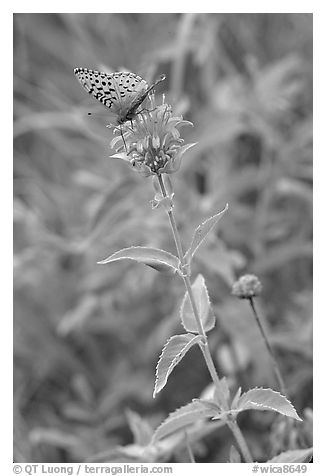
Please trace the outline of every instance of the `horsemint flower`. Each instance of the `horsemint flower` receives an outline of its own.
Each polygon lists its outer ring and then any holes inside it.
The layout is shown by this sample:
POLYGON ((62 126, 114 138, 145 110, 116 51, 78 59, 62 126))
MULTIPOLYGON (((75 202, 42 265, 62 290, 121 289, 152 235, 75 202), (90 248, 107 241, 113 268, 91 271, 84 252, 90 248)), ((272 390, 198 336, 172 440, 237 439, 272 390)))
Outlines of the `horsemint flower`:
POLYGON ((151 175, 171 174, 175 172, 179 169, 182 157, 185 151, 197 144, 184 144, 184 140, 180 136, 179 128, 185 125, 194 126, 191 122, 183 120, 183 117, 176 117, 172 116, 172 110, 171 106, 165 103, 163 98, 162 104, 156 105, 155 97, 153 93, 148 99, 149 107, 139 112, 133 120, 130 126, 125 124, 115 129, 114 134, 120 134, 111 141, 111 146, 118 152, 110 157, 125 160, 137 171, 143 176, 147 177, 151 175))

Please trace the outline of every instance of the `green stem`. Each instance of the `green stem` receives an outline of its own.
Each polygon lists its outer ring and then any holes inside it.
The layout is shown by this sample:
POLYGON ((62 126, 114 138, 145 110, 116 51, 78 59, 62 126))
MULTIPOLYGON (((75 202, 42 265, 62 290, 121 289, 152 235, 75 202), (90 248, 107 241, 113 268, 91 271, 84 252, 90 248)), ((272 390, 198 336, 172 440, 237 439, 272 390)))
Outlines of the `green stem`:
MULTIPOLYGON (((183 279, 190 301, 193 311, 199 333, 203 339, 203 344, 204 345, 200 346, 206 362, 209 371, 213 381, 218 389, 220 394, 222 394, 220 383, 208 346, 207 337, 201 320, 198 311, 196 303, 194 297, 189 276, 183 274, 183 279)), ((177 253, 182 267, 184 267, 186 263, 185 264, 184 254, 180 237, 177 227, 175 218, 172 208, 168 212, 167 211, 172 231, 177 250, 177 253)), ((161 175, 158 175, 158 178, 162 193, 163 197, 167 197, 165 186, 161 175)))
MULTIPOLYGON (((224 408, 228 408, 228 403, 225 399, 219 378, 214 364, 208 344, 206 333, 199 315, 192 288, 190 279, 188 275, 184 274, 182 277, 189 297, 195 319, 197 324, 198 332, 202 337, 203 344, 200 347, 213 382, 223 403, 224 408)), ((248 447, 236 420, 227 420, 227 424, 239 446, 246 462, 251 462, 253 461, 248 447)), ((186 263, 184 258, 184 254, 181 241, 172 207, 171 209, 167 211, 174 239, 178 255, 182 268, 185 269, 186 263)), ((165 187, 162 176, 157 175, 163 197, 167 197, 167 193, 165 187)))
POLYGON ((252 463, 253 461, 251 454, 243 435, 236 421, 228 421, 228 425, 234 436, 237 442, 246 463, 252 463))
POLYGON ((286 396, 286 387, 280 370, 276 359, 274 353, 270 344, 266 333, 262 325, 261 320, 257 312, 253 297, 249 298, 249 302, 259 329, 262 336, 268 352, 270 356, 274 370, 277 381, 282 394, 286 396))

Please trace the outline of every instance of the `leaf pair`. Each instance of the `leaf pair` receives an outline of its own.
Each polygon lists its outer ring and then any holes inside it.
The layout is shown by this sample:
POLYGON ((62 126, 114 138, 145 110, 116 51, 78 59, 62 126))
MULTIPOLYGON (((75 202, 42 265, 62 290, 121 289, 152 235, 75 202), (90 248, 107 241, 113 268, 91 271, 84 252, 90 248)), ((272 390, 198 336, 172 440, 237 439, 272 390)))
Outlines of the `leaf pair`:
MULTIPOLYGON (((171 274, 180 273, 180 259, 170 253, 160 249, 138 246, 134 246, 119 250, 105 259, 99 262, 99 264, 106 264, 125 259, 129 259, 146 265, 166 274, 171 274)), ((184 257, 185 262, 189 265, 195 253, 208 234, 217 223, 226 211, 229 205, 227 205, 222 211, 206 220, 201 225, 197 227, 194 233, 191 244, 184 257)), ((166 204, 164 201, 164 206, 171 209, 171 202, 170 197, 167 197, 166 204)))
POLYGON ((241 412, 248 410, 257 410, 262 411, 271 410, 296 420, 301 421, 290 401, 284 396, 274 390, 261 388, 254 388, 240 396, 240 392, 238 392, 231 405, 230 411, 221 411, 219 405, 213 400, 203 400, 201 399, 195 400, 171 413, 167 418, 156 430, 153 436, 153 442, 159 441, 172 433, 185 429, 186 427, 204 419, 209 418, 215 420, 225 420, 228 414, 236 415, 241 412))
MULTIPOLYGON (((192 346, 202 342, 202 336, 198 327, 188 293, 186 292, 180 308, 180 315, 183 326, 188 333, 186 334, 172 336, 165 345, 160 356, 156 369, 156 376, 153 397, 163 389, 167 382, 169 376, 175 367, 181 360, 192 346)), ((198 314, 200 320, 205 331, 211 330, 215 324, 215 316, 212 314, 209 297, 203 276, 200 273, 192 285, 193 296, 198 314)))

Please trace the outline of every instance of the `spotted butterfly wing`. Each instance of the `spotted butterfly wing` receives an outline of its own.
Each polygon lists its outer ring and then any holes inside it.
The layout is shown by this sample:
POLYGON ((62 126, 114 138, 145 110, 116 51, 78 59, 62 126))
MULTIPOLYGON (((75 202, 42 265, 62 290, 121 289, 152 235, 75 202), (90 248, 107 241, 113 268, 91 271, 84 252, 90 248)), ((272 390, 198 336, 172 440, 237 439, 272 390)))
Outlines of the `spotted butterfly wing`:
POLYGON ((149 93, 157 84, 165 79, 164 74, 149 88, 146 81, 136 74, 128 72, 122 72, 106 73, 84 68, 75 68, 74 72, 78 80, 89 93, 103 104, 110 110, 110 114, 113 118, 112 123, 116 125, 122 124, 127 121, 133 119, 137 113, 137 110, 149 93))

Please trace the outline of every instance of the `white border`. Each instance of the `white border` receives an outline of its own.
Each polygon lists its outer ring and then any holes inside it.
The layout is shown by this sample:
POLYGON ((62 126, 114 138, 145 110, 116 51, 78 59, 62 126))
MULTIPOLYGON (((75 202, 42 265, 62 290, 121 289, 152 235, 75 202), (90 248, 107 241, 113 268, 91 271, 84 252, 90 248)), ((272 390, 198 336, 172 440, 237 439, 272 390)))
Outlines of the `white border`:
MULTIPOLYGON (((314 184, 314 252, 316 257, 314 277, 314 313, 315 317, 314 346, 314 386, 316 423, 315 438, 315 460, 314 467, 325 467, 324 458, 323 438, 325 414, 324 405, 325 397, 323 372, 325 355, 321 352, 325 347, 325 305, 323 298, 325 292, 323 288, 324 276, 326 236, 325 227, 324 195, 326 174, 325 169, 326 157, 324 139, 326 135, 324 113, 326 104, 325 97, 326 80, 325 75, 325 50, 326 40, 325 35, 326 25, 325 10, 322 6, 322 2, 284 1, 263 2, 253 1, 242 2, 231 1, 214 3, 201 0, 200 2, 177 2, 177 10, 175 2, 132 2, 128 1, 112 2, 96 1, 97 11, 124 12, 185 12, 189 11, 232 13, 268 12, 273 13, 298 12, 314 12, 314 100, 315 118, 314 135, 315 141, 314 154, 315 158, 314 175, 317 179, 314 184)), ((2 341, 0 346, 2 386, 1 398, 2 420, 2 432, 1 453, 6 465, 12 459, 12 258, 12 99, 12 95, 7 90, 12 81, 12 12, 94 12, 92 2, 71 2, 59 0, 55 2, 15 1, 1 8, 1 23, 2 67, 3 71, 2 84, 1 132, 2 136, 1 149, 1 159, 2 181, 0 189, 1 217, 1 226, 2 273, 1 290, 3 306, 1 319, 2 329, 2 341)), ((310 468, 308 474, 319 474, 310 468)), ((228 473, 228 466, 224 466, 224 472, 228 473)), ((191 466, 186 471, 192 473, 191 466)), ((205 464, 206 472, 211 473, 205 464)), ((12 474, 11 464, 10 471, 5 474, 12 474)))

